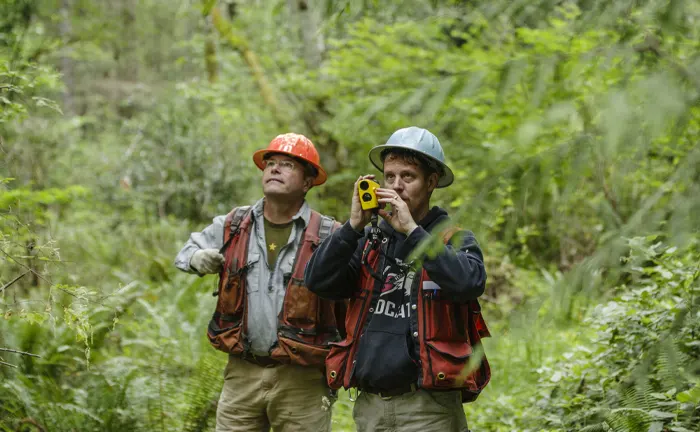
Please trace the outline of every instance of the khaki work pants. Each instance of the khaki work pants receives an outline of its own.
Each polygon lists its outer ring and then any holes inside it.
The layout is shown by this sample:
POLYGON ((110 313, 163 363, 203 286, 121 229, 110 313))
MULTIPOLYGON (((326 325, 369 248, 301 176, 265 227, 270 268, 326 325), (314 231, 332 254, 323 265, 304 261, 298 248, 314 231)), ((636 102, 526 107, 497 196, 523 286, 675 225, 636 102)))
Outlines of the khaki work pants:
POLYGON ((436 392, 420 389, 402 395, 384 399, 378 395, 362 392, 356 400, 353 412, 353 416, 358 432, 469 432, 466 419, 461 400, 460 391, 436 392))
POLYGON ((216 432, 268 432, 271 426, 275 432, 330 432, 331 412, 332 399, 323 374, 318 369, 293 365, 279 365, 272 367, 262 367, 230 355, 224 374, 224 383, 216 412, 216 432))

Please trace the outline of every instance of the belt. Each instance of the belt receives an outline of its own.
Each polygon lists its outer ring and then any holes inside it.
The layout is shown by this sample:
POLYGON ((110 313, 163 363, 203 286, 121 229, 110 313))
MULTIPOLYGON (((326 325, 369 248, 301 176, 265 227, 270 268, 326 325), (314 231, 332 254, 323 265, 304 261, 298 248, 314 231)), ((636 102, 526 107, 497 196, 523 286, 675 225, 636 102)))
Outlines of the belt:
POLYGON ((393 397, 399 396, 403 394, 417 391, 418 387, 414 384, 411 384, 387 390, 381 390, 370 388, 362 388, 361 391, 377 395, 381 398, 385 400, 389 400, 393 397))
POLYGON ((264 368, 269 368, 277 366, 282 364, 280 362, 268 356, 257 356, 254 354, 250 353, 242 358, 250 363, 251 363, 264 368))

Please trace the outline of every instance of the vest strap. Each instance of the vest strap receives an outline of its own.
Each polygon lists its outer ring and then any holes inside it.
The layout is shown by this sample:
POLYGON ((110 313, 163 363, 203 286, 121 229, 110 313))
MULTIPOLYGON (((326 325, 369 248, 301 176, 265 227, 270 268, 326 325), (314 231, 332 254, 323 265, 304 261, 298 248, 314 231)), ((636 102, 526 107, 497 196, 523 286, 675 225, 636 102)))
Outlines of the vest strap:
POLYGON ((335 223, 334 219, 321 214, 321 220, 318 232, 318 235, 320 242, 323 242, 332 232, 333 227, 335 223))
POLYGON ((235 208, 227 215, 224 226, 224 240, 222 248, 220 249, 220 253, 224 254, 228 247, 231 240, 239 230, 241 223, 252 210, 252 206, 241 206, 235 208))

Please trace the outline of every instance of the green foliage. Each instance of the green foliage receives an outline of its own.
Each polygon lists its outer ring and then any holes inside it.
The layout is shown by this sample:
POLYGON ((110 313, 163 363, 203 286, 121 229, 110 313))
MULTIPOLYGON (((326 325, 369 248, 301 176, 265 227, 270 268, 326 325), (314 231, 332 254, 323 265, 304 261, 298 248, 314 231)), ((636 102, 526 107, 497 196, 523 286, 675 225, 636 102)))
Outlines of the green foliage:
MULTIPOLYGON (((43 189, 35 189, 30 184, 22 182, 19 187, 13 188, 15 178, 0 177, 0 254, 0 281, 0 312, 5 320, 19 326, 56 325, 56 321, 64 323, 74 330, 76 339, 84 344, 86 358, 89 358, 91 325, 87 320, 86 303, 90 301, 90 291, 73 285, 53 285, 48 278, 50 271, 60 263, 59 249, 50 234, 49 226, 52 213, 48 209, 59 212, 67 207, 73 200, 87 197, 86 187, 65 185, 43 189), (49 287, 47 292, 32 291, 44 282, 49 287), (70 297, 69 301, 56 300, 58 296, 70 297)), ((7 2, 2 7, 3 12, 0 26, 3 30, 3 37, 0 41, 0 150, 9 161, 15 159, 15 150, 21 154, 25 149, 5 145, 5 140, 14 140, 15 125, 28 119, 30 113, 48 108, 61 113, 55 101, 42 96, 42 92, 48 92, 60 86, 58 76, 51 66, 36 64, 23 49, 31 43, 26 41, 41 33, 41 27, 31 27, 32 2, 7 2)), ((23 349, 32 354, 34 340, 26 340, 23 349)), ((10 337, 2 335, 0 339, 0 347, 5 347, 10 337)), ((6 167, 4 162, 1 167, 4 175, 6 167)))
MULTIPOLYGON (((446 207, 459 225, 475 232, 484 250, 489 279, 482 305, 493 335, 484 345, 495 375, 479 401, 466 407, 471 429, 495 431, 687 431, 699 423, 698 256, 700 93, 699 1, 379 1, 305 2, 309 9, 294 10, 301 2, 213 2, 230 21, 240 46, 228 46, 202 12, 202 2, 130 1, 123 2, 10 0, 0 6, 0 346, 37 354, 40 358, 1 352, 0 378, 0 430, 211 430, 225 357, 210 348, 203 333, 213 307, 214 280, 176 273, 171 260, 187 235, 219 214, 260 197, 260 171, 252 165, 251 154, 287 128, 308 135, 318 147, 330 181, 308 194, 313 207, 346 220, 351 186, 359 173, 374 173, 366 154, 399 127, 424 125, 439 137, 456 176, 455 186, 434 192, 433 203, 446 207), (309 51, 317 50, 320 65, 306 60, 309 51), (260 89, 268 82, 273 101, 260 89)), ((352 430, 352 403, 343 392, 334 409, 334 429, 352 430)))
POLYGON ((627 284, 615 287, 616 297, 595 308, 584 322, 593 338, 590 342, 576 346, 559 360, 539 368, 538 405, 544 411, 551 427, 577 430, 595 425, 617 431, 636 431, 659 423, 666 428, 691 428, 699 422, 697 393, 700 352, 696 337, 700 330, 698 294, 700 290, 698 283, 700 255, 697 242, 685 251, 641 238, 635 238, 629 241, 631 251, 627 261, 627 284))
POLYGON ((127 198, 129 202, 136 201, 150 212, 201 221, 211 219, 210 215, 225 214, 238 203, 254 200, 258 197, 250 192, 259 190, 258 183, 246 170, 250 167, 249 159, 238 158, 242 154, 249 154, 261 147, 266 138, 254 130, 239 129, 237 125, 254 123, 265 118, 264 114, 244 107, 235 100, 222 96, 230 89, 229 85, 217 85, 207 88, 183 83, 173 90, 174 94, 156 105, 153 110, 129 120, 123 128, 128 135, 133 137, 126 150, 120 171, 114 174, 121 176, 121 185, 129 194, 127 198), (193 122, 195 118, 202 121, 193 122))
POLYGON ((64 188, 54 188, 36 191, 28 188, 8 189, 12 182, 6 179, 0 187, 0 221, 0 249, 2 253, 0 261, 6 264, 0 271, 0 275, 3 279, 12 277, 18 271, 31 271, 33 266, 27 266, 21 262, 28 259, 31 263, 42 264, 41 268, 35 266, 33 277, 38 277, 60 260, 59 250, 56 246, 54 239, 41 232, 49 226, 51 214, 47 209, 52 208, 56 211, 64 210, 74 199, 83 199, 87 194, 85 187, 75 186, 64 188))
MULTIPOLYGON (((697 131, 697 86, 660 62, 649 62, 638 52, 637 39, 627 40, 616 29, 592 28, 580 32, 581 13, 575 6, 559 8, 538 28, 519 28, 506 20, 493 22, 475 12, 463 45, 457 47, 441 31, 454 23, 451 17, 426 19, 417 27, 410 22, 382 23, 368 17, 349 28, 350 38, 336 41, 325 70, 327 85, 320 89, 334 95, 343 110, 328 126, 365 152, 392 130, 407 124, 426 124, 441 137, 461 188, 447 189, 439 199, 460 213, 467 225, 479 231, 486 229, 521 252, 523 260, 556 261, 566 269, 596 249, 600 232, 637 229, 640 221, 634 215, 652 192, 687 159, 695 161, 694 141, 697 131), (347 118, 357 118, 359 123, 368 125, 359 132, 355 123, 347 118)), ((674 56, 686 57, 699 48, 695 33, 672 47, 674 56)), ((677 188, 683 198, 697 193, 691 179, 691 185, 677 188)), ((650 203, 654 210, 668 206, 669 198, 650 203)), ((684 178, 694 179, 695 167, 682 169, 684 178)), ((690 229, 686 222, 678 231, 690 229)), ((658 220, 650 219, 646 229, 658 220)), ((678 222, 688 220, 679 214, 678 222)))
MULTIPOLYGON (((25 118, 30 111, 37 110, 43 111, 47 108, 60 113, 61 109, 55 101, 44 97, 43 93, 53 90, 60 86, 60 77, 51 66, 39 64, 26 55, 23 51, 23 38, 31 38, 36 36, 36 28, 29 29, 29 16, 31 7, 29 2, 11 1, 0 6, 0 138, 5 135, 3 131, 9 122, 20 119, 25 118)), ((3 140, 0 139, 0 144, 4 146, 3 140)))

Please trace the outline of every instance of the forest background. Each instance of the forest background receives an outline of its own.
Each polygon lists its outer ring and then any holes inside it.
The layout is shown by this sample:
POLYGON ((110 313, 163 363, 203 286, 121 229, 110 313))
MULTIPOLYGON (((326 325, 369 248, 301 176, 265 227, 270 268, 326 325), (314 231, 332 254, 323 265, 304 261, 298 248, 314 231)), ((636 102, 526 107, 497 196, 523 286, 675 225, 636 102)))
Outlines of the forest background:
MULTIPOLYGON (((215 277, 199 278, 177 272, 171 261, 189 234, 236 205, 249 204, 261 196, 260 173, 252 164, 251 153, 285 131, 304 133, 316 144, 331 178, 308 196, 313 207, 345 221, 353 180, 360 174, 373 172, 366 154, 395 130, 412 124, 427 128, 439 137, 456 176, 455 185, 434 194, 434 203, 447 208, 459 225, 474 230, 484 251, 489 278, 482 305, 493 336, 484 346, 493 371, 492 382, 476 402, 464 406, 473 431, 698 431, 700 395, 699 225, 700 189, 700 2, 696 0, 361 0, 339 1, 309 0, 1 0, 0 5, 0 431, 211 431, 226 356, 208 346, 204 332, 214 304, 215 277)), ((334 430, 352 430, 351 403, 344 392, 334 408, 334 430)))

